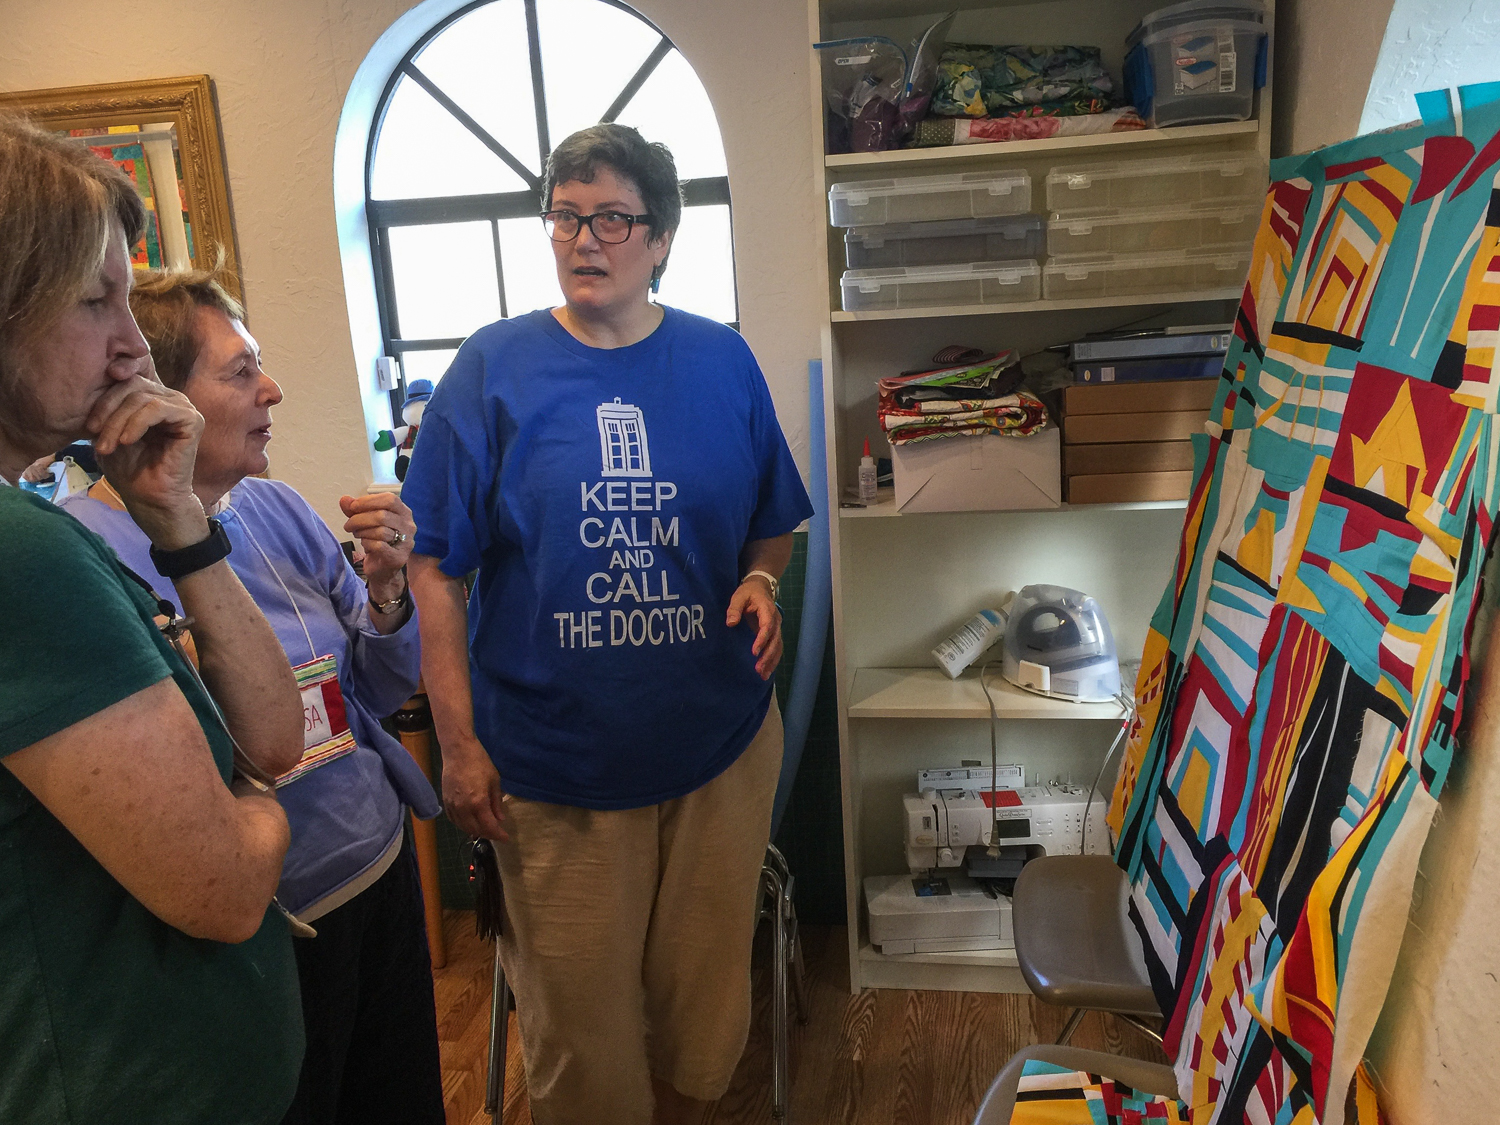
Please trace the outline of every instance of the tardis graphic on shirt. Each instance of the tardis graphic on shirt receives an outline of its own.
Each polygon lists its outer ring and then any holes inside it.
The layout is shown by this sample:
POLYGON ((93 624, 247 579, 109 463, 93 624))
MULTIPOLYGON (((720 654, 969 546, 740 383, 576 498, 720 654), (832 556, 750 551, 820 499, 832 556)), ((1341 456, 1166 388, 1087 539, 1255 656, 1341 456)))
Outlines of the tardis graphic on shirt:
POLYGON ((553 612, 560 649, 680 645, 706 638, 703 604, 684 604, 681 580, 666 564, 664 548, 679 546, 681 537, 680 516, 667 514, 678 492, 676 483, 652 479, 649 442, 643 410, 618 398, 596 407, 601 459, 601 480, 580 482, 580 544, 596 557, 596 567, 585 581, 584 594, 593 609, 553 612))
POLYGON ((651 477, 649 445, 642 411, 636 406, 623 404, 617 396, 612 403, 599 404, 596 411, 601 445, 602 475, 606 477, 651 477))

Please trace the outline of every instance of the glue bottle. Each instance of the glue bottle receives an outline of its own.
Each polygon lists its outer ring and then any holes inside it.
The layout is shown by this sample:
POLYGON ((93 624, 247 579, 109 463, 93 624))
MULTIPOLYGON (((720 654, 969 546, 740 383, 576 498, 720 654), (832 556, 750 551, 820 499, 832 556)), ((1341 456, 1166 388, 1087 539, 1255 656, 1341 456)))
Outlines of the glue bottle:
POLYGON ((858 470, 857 485, 859 502, 867 505, 874 504, 877 496, 877 471, 875 462, 871 454, 869 439, 865 437, 863 447, 863 452, 858 470))

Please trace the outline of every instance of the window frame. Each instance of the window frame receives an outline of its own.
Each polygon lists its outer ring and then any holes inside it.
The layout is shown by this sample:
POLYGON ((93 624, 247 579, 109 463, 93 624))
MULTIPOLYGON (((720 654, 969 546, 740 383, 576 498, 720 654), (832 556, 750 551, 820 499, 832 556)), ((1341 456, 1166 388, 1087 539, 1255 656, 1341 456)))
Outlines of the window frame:
MULTIPOLYGON (((366 148, 364 164, 365 209, 383 354, 401 361, 400 377, 389 393, 393 421, 400 422, 406 379, 404 356, 409 352, 456 350, 467 337, 407 338, 400 335, 389 232, 393 228, 481 221, 490 223, 501 319, 508 318, 499 230, 500 220, 537 216, 542 208, 540 193, 543 179, 499 143, 416 65, 415 57, 455 23, 481 7, 506 0, 472 0, 436 23, 416 40, 392 70, 380 94, 366 148), (415 82, 479 141, 527 183, 526 189, 510 192, 383 200, 373 198, 372 185, 375 158, 390 101, 403 77, 415 82)), ((543 168, 551 150, 536 0, 522 0, 526 20, 539 165, 543 168)), ((600 119, 612 123, 676 46, 649 18, 619 0, 594 0, 623 11, 644 23, 661 38, 600 119)), ((731 239, 730 272, 737 318, 728 325, 738 331, 738 291, 733 259, 733 213, 727 175, 681 180, 684 208, 719 205, 729 208, 731 239)))

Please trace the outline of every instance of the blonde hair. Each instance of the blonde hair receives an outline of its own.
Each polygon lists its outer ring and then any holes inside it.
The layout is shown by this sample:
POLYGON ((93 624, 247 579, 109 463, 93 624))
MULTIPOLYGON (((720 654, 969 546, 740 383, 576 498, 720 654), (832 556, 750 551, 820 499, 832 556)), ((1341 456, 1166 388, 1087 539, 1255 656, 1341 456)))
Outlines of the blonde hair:
POLYGON ((147 221, 144 206, 131 180, 114 164, 98 157, 79 141, 55 134, 19 117, 0 115, 0 407, 13 417, 26 414, 32 397, 20 383, 20 354, 44 335, 101 275, 111 230, 122 228, 128 246, 139 240, 147 221))
POLYGON ((224 266, 225 255, 221 247, 211 269, 177 269, 138 271, 129 299, 132 312, 151 350, 156 373, 164 385, 175 390, 183 390, 191 374, 202 345, 194 329, 197 308, 207 308, 221 311, 231 320, 244 321, 244 308, 227 290, 229 275, 224 266))

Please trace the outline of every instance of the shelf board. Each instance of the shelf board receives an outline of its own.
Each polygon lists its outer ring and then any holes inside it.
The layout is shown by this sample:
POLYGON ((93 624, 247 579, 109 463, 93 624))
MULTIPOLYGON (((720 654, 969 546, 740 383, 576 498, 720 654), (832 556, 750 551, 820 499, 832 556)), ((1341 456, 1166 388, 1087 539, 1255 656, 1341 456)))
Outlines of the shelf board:
POLYGON ((1161 293, 1066 300, 1041 300, 1000 304, 920 307, 854 312, 835 310, 830 313, 833 323, 989 315, 1005 315, 1086 309, 1098 309, 1161 304, 1172 305, 1198 302, 1239 300, 1243 292, 1242 287, 1191 292, 1161 293))
POLYGON ((1014 948, 1008 949, 946 952, 937 953, 883 954, 871 944, 866 943, 861 945, 860 958, 866 962, 885 962, 911 964, 937 964, 995 968, 1017 968, 1019 963, 1014 948))
POLYGON ((1093 135, 972 144, 922 149, 903 149, 881 152, 827 155, 824 162, 828 169, 847 169, 936 168, 945 164, 997 156, 1027 156, 1034 153, 1066 153, 1074 151, 1151 148, 1257 133, 1261 124, 1256 120, 1161 129, 1149 129, 1093 135))
MULTIPOLYGON (((970 669, 955 682, 938 668, 856 668, 848 711, 849 718, 967 719, 988 718, 990 713, 977 669, 970 669)), ((1122 720, 1122 708, 1116 703, 1075 703, 1027 692, 1007 682, 993 667, 987 681, 998 717, 1006 719, 1061 719, 1122 720)))
POLYGON ((858 976, 861 987, 999 993, 1030 995, 1014 950, 1000 950, 888 955, 879 952, 867 941, 861 941, 858 959, 858 976))
POLYGON ((898 509, 894 499, 884 499, 866 507, 840 507, 838 514, 841 519, 859 519, 893 517, 915 518, 925 515, 968 515, 1025 514, 1083 510, 1092 512, 1107 511, 1131 511, 1185 509, 1187 500, 1144 501, 1089 504, 1062 504, 1056 508, 975 510, 937 513, 904 513, 898 509))

